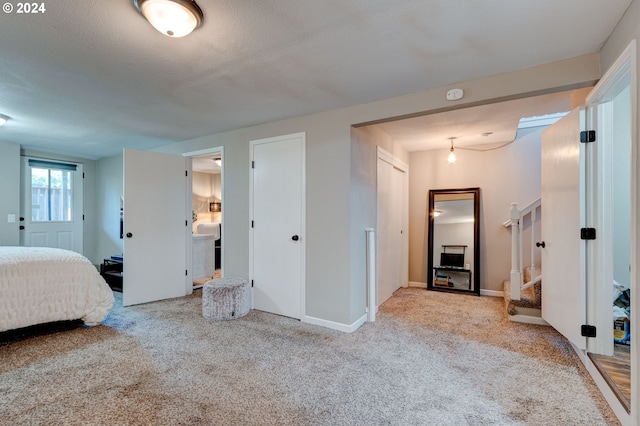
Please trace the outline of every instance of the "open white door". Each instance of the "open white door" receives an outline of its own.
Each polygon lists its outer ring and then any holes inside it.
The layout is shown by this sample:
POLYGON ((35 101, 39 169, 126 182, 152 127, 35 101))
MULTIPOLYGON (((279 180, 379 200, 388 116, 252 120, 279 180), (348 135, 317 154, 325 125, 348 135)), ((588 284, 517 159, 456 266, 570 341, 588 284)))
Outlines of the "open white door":
POLYGON ((186 232, 191 231, 185 205, 187 185, 186 168, 186 159, 181 156, 124 149, 124 249, 123 282, 123 305, 133 305, 185 295, 186 255, 186 232))
POLYGON ((543 274, 542 287, 542 317, 552 326, 578 347, 582 349, 586 349, 586 338, 581 335, 581 325, 586 323, 585 252, 585 244, 580 237, 580 231, 584 218, 584 161, 580 139, 580 130, 584 128, 584 108, 577 108, 542 133, 542 179, 541 186, 542 208, 542 239, 544 243, 541 256, 543 274))

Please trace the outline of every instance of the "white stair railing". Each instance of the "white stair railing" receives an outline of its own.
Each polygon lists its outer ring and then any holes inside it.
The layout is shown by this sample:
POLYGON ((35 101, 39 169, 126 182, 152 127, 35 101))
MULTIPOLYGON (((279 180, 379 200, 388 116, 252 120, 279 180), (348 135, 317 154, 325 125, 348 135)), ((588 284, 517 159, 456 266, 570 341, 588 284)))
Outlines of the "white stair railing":
POLYGON ((365 228, 366 238, 366 274, 367 296, 367 322, 374 322, 377 308, 376 303, 377 288, 376 279, 376 258, 375 235, 375 230, 372 228, 365 228))
POLYGON ((536 245, 540 231, 538 225, 541 219, 541 198, 539 198, 520 210, 517 202, 511 203, 510 215, 510 219, 502 224, 507 228, 511 228, 511 267, 510 280, 511 300, 520 300, 522 291, 536 283, 541 281, 541 275, 538 275, 536 265, 537 246, 536 245), (523 284, 523 262, 524 254, 523 246, 525 242, 528 247, 528 251, 530 255, 529 265, 531 269, 531 280, 523 284))

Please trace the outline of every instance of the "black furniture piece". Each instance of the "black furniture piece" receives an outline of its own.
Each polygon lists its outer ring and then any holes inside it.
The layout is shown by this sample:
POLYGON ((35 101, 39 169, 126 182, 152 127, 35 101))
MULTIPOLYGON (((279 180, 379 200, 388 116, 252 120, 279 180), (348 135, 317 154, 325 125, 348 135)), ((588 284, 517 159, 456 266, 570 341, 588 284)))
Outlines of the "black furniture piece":
POLYGON ((112 290, 122 292, 123 286, 123 257, 116 255, 109 258, 105 258, 100 266, 100 273, 112 290))
POLYGON ((460 281, 455 278, 462 276, 466 278, 462 280, 466 285, 468 282, 468 290, 471 290, 472 282, 472 271, 468 269, 457 267, 450 267, 437 265, 433 267, 434 273, 434 285, 452 288, 454 287, 454 283, 460 281))

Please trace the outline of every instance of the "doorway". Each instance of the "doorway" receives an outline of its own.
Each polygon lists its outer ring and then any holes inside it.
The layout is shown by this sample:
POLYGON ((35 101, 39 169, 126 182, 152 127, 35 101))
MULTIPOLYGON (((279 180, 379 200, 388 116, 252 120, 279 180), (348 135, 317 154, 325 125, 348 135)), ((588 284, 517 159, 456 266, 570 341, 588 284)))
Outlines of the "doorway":
POLYGON ((21 189, 22 197, 20 219, 20 245, 59 248, 74 251, 83 255, 83 165, 78 163, 71 163, 38 158, 22 157, 21 172, 21 189))
POLYGON ((192 221, 192 275, 193 289, 200 288, 208 280, 222 277, 223 218, 223 148, 216 148, 201 154, 191 156, 191 203, 189 207, 191 211, 192 221))
POLYGON ((636 168, 632 167, 634 149, 631 142, 634 134, 632 117, 636 116, 634 95, 636 77, 635 72, 636 50, 634 41, 602 79, 587 99, 587 125, 589 130, 596 129, 596 141, 589 146, 588 175, 594 177, 587 180, 587 213, 591 226, 601 231, 591 248, 587 253, 588 300, 587 309, 589 322, 604 332, 595 339, 589 339, 589 355, 603 377, 627 412, 631 411, 632 380, 631 374, 634 358, 631 347, 633 339, 631 335, 634 331, 632 326, 633 298, 636 289, 633 271, 637 271, 637 255, 633 256, 636 237, 630 231, 638 228, 634 205, 637 195, 632 182, 637 182, 636 168), (598 302, 605 300, 610 303, 598 302))
POLYGON ((543 182, 542 186, 543 218, 554 218, 542 222, 542 262, 544 271, 542 317, 576 346, 586 366, 592 370, 591 361, 598 370, 593 375, 603 394, 620 419, 625 418, 633 408, 631 395, 637 387, 630 377, 636 355, 633 348, 636 332, 630 325, 637 271, 637 256, 635 252, 638 224, 634 209, 637 202, 637 173, 631 162, 635 153, 632 141, 635 134, 633 120, 635 116, 635 43, 632 43, 586 98, 586 107, 580 107, 547 129, 543 138, 543 182))

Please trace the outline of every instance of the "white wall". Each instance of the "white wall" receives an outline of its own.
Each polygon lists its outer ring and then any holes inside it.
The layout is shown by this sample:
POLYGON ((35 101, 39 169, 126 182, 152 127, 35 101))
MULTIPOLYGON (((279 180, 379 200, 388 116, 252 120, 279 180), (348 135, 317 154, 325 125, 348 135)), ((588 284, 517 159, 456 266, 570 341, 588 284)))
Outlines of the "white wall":
POLYGON ((2 179, 0 179, 0 245, 5 246, 19 246, 20 186, 20 145, 12 143, 0 141, 0 170, 2 170, 2 179), (8 214, 15 215, 15 223, 8 223, 8 214))
POLYGON ((123 253, 123 241, 120 237, 120 199, 123 194, 123 157, 122 154, 98 160, 96 168, 97 178, 96 192, 97 196, 97 208, 98 214, 96 222, 97 245, 96 246, 97 257, 96 262, 102 262, 102 259, 115 255, 123 253))
POLYGON ((628 288, 630 283, 631 236, 629 231, 631 222, 631 188, 630 184, 631 168, 629 153, 630 128, 629 121, 630 89, 626 89, 613 100, 614 120, 618 120, 612 124, 613 157, 612 162, 616 165, 613 169, 613 177, 612 199, 614 204, 613 215, 613 274, 614 280, 628 288))

